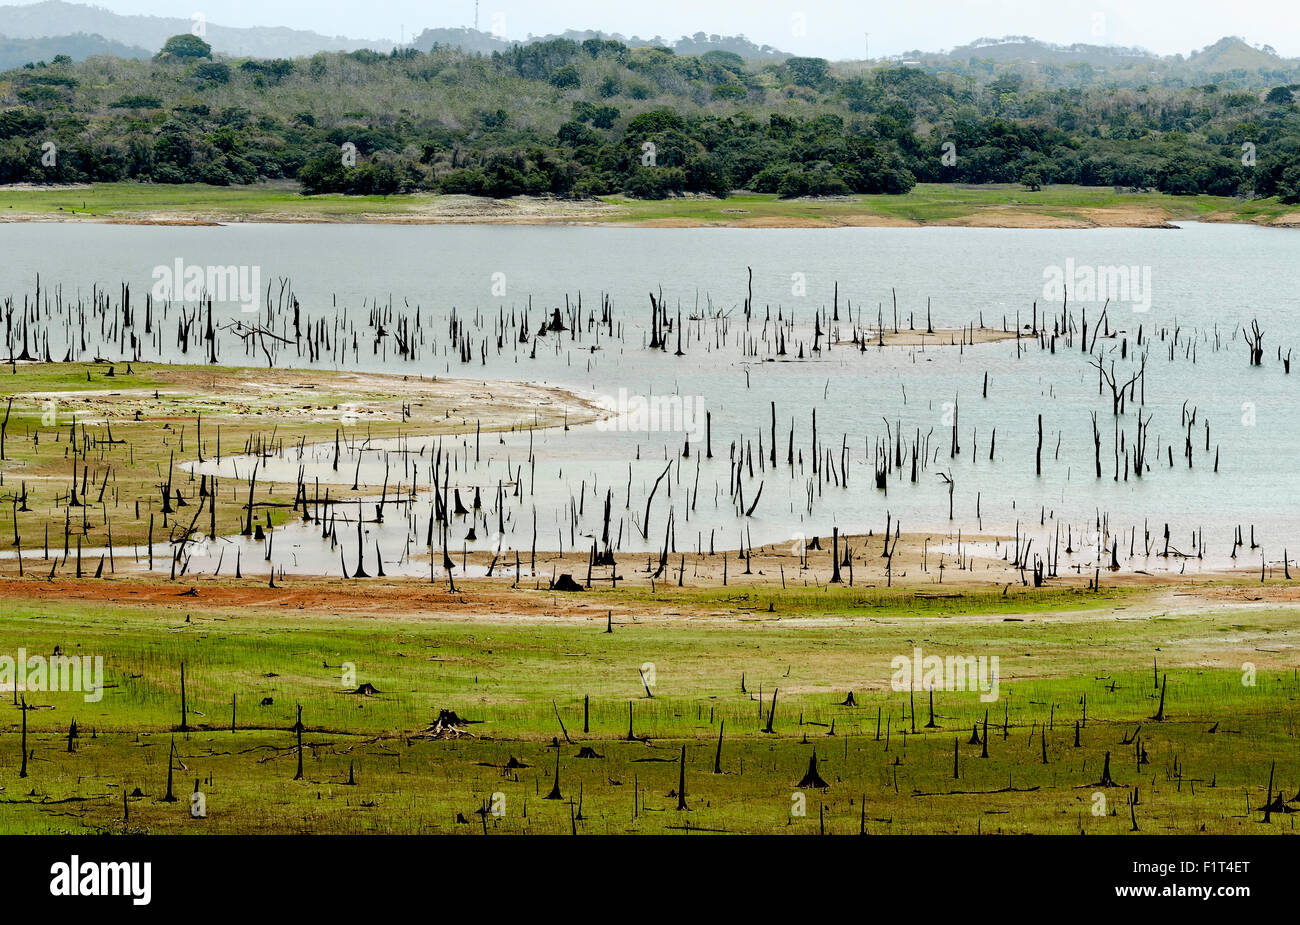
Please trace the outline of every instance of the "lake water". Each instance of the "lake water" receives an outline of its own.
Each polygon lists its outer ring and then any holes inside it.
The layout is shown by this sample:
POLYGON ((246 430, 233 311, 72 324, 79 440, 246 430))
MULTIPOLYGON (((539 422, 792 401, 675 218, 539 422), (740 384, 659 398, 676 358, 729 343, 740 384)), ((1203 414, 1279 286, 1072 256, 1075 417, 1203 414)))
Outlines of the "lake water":
MULTIPOLYGON (((1168 522, 1174 547, 1189 553, 1193 531, 1204 530, 1206 563, 1226 564, 1236 526, 1254 534, 1269 562, 1300 548, 1300 518, 1291 506, 1300 485, 1300 418, 1293 407, 1300 371, 1287 375, 1277 354, 1299 345, 1300 294, 1294 285, 1300 239, 1295 231, 1193 223, 1177 229, 1020 230, 959 228, 794 230, 474 226, 236 225, 207 228, 68 224, 0 225, 0 299, 31 297, 39 273, 44 297, 89 301, 93 285, 113 297, 129 282, 138 313, 157 267, 227 265, 259 268, 262 289, 288 278, 305 316, 360 342, 340 363, 350 369, 543 383, 616 403, 619 395, 678 399, 688 411, 711 413, 713 459, 680 458, 686 434, 585 425, 485 440, 478 465, 465 441, 443 440, 462 460, 454 481, 469 498, 480 488, 495 532, 497 488, 525 470, 518 498, 506 491, 504 548, 528 549, 537 507, 538 548, 589 548, 610 490, 620 551, 657 551, 672 508, 677 550, 738 548, 743 528, 754 544, 884 529, 887 513, 907 532, 1032 533, 1040 550, 1057 527, 1087 537, 1103 522, 1126 568, 1153 568, 1142 549, 1145 530, 1158 550, 1168 522), (858 348, 849 343, 855 323, 893 330, 895 294, 900 328, 926 326, 927 299, 935 328, 1029 325, 1034 313, 1049 332, 1062 304, 1045 293, 1045 270, 1135 266, 1135 281, 1150 281, 1150 305, 1112 301, 1092 354, 1059 338, 1054 354, 1030 338, 970 346, 858 348), (1116 422, 1129 449, 1137 430, 1137 403, 1115 418, 1109 391, 1101 395, 1094 356, 1126 382, 1144 351, 1149 473, 1114 479, 1116 422), (908 480, 910 460, 877 491, 873 459, 887 426, 929 450, 915 485, 908 480), (566 299, 599 319, 603 297, 611 301, 614 328, 533 336, 554 308, 565 309, 566 299), (390 332, 399 318, 419 319, 415 360, 397 358, 391 337, 373 351, 376 306, 390 332), (672 319, 682 316, 682 357, 673 331, 666 351, 649 349, 652 292, 672 319), (732 492, 732 446, 753 450, 739 474, 745 508, 763 491, 752 517, 739 516, 732 492), (847 485, 812 469, 812 410, 822 457, 848 469, 847 485), (1262 366, 1251 367, 1241 329, 1255 319, 1265 334, 1262 366), (639 526, 652 485, 671 461, 670 475, 655 495, 646 538, 639 526), (453 312, 472 347, 466 363, 448 335, 453 312), (1095 477, 1092 411, 1101 431, 1102 478, 1095 477), (769 464, 772 403, 776 402, 777 466, 769 464), (950 458, 950 424, 955 404, 961 454, 950 458), (1039 414, 1043 417, 1042 475, 1034 474, 1039 414), (747 268, 753 269, 753 311, 745 323, 747 268), (515 328, 531 298, 527 344, 515 328), (1183 456, 1192 408, 1192 465, 1183 456), (828 319, 838 282, 840 322, 828 319), (792 423, 796 465, 785 464, 792 423), (777 356, 779 316, 787 354, 777 356), (812 352, 820 312, 820 352, 812 352), (1137 556, 1126 556, 1135 527, 1137 556)), ((142 358, 181 360, 175 334, 182 307, 172 304, 142 358)), ((424 529, 415 510, 373 531, 394 557, 424 529)), ((339 555, 310 549, 319 527, 282 537, 312 569, 337 571, 339 555)), ((228 331, 219 338, 221 363, 259 365, 265 360, 228 331)), ((309 479, 352 483, 352 468, 331 473, 332 447, 308 456, 309 479)), ((383 446, 373 445, 360 459, 370 495, 384 479, 383 446)), ((1076 282, 1068 309, 1076 326, 1086 309, 1091 341, 1103 300, 1084 300, 1076 282)), ((268 317, 227 304, 214 308, 219 323, 268 317)), ((50 355, 63 357, 72 327, 49 326, 50 355)), ((124 359, 120 343, 104 340, 78 355, 124 359)), ((292 482, 301 461, 294 455, 268 465, 292 482)), ((311 365, 291 348, 280 349, 276 365, 311 365)), ((1243 567, 1259 564, 1260 550, 1240 553, 1243 567)), ((202 363, 204 351, 191 346, 185 360, 202 363)), ((271 323, 284 332, 288 316, 278 312, 271 323)), ((430 443, 418 479, 426 486, 430 443)), ((226 459, 228 477, 242 461, 226 459)))

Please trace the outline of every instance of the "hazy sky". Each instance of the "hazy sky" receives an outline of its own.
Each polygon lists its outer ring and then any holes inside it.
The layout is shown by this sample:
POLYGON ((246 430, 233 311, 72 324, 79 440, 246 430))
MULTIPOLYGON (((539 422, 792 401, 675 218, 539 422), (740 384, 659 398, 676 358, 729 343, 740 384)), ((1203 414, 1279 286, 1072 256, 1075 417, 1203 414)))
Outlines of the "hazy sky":
MULTIPOLYGON (((1268 44, 1286 56, 1300 56, 1300 0, 923 0, 910 2, 801 0, 623 0, 480 0, 479 27, 512 38, 584 28, 648 37, 658 34, 670 39, 695 32, 737 34, 796 53, 835 58, 862 58, 868 32, 871 56, 946 49, 982 36, 1030 35, 1052 42, 1139 45, 1163 54, 1186 53, 1228 35, 1240 35, 1253 44, 1268 44)), ((425 27, 473 25, 475 12, 474 0, 376 0, 320 3, 315 0, 100 0, 95 4, 118 12, 186 17, 201 11, 209 22, 228 26, 284 25, 327 34, 366 38, 410 38, 425 27)), ((11 4, 31 0, 0 0, 11 4)))

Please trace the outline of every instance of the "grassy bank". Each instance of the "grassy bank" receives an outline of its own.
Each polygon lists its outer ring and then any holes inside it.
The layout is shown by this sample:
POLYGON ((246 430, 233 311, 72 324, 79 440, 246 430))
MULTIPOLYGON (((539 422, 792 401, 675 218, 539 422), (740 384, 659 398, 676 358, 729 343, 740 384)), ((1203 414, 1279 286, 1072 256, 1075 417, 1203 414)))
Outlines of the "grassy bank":
POLYGON ((1300 207, 1287 206, 1274 199, 1244 201, 1207 195, 1176 196, 1160 193, 1119 193, 1108 187, 1051 186, 1032 192, 1019 185, 960 186, 943 184, 920 184, 904 195, 862 195, 822 200, 810 199, 782 200, 770 195, 742 194, 725 200, 693 199, 638 201, 615 198, 610 199, 629 211, 629 221, 680 220, 727 224, 767 221, 799 221, 811 224, 957 224, 1026 227, 1143 225, 1182 220, 1207 220, 1268 223, 1284 216, 1300 213, 1300 207))
POLYGON ((857 195, 826 199, 779 200, 775 195, 737 194, 726 199, 684 198, 651 201, 612 196, 600 201, 571 202, 524 198, 497 200, 423 194, 389 196, 300 195, 292 184, 260 184, 252 186, 156 185, 118 183, 62 188, 0 187, 0 219, 82 219, 148 222, 220 221, 397 222, 562 222, 806 226, 905 224, 955 224, 1024 227, 1155 226, 1169 221, 1202 220, 1261 223, 1294 222, 1300 208, 1269 199, 1245 201, 1208 195, 1175 196, 1159 193, 1118 193, 1108 187, 1050 186, 1033 193, 1018 185, 959 186, 948 184, 920 184, 905 195, 857 195))

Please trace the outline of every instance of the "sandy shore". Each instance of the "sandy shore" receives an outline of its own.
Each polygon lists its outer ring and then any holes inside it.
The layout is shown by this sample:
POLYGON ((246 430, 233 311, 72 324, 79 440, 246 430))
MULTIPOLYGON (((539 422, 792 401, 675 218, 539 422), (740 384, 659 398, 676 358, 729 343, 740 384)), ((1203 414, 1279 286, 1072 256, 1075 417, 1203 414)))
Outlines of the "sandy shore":
POLYGON ((238 367, 214 368, 142 364, 154 385, 132 388, 127 370, 130 364, 116 364, 122 371, 122 386, 100 389, 14 391, 13 397, 39 405, 49 400, 56 401, 83 422, 106 420, 124 426, 142 421, 179 421, 178 409, 216 421, 223 416, 270 417, 285 423, 347 422, 353 426, 370 422, 408 423, 413 430, 448 431, 496 430, 525 426, 556 426, 563 423, 583 423, 597 419, 602 411, 588 399, 561 388, 507 380, 480 380, 452 377, 428 377, 361 372, 238 367))
MULTIPOLYGON (((902 329, 896 330, 886 327, 882 337, 879 329, 870 329, 864 333, 867 348, 922 346, 966 346, 1012 340, 1018 336, 1016 330, 1004 331, 999 329, 985 328, 952 329, 938 328, 931 331, 902 329)), ((852 340, 841 340, 836 342, 835 346, 855 346, 852 340)), ((1019 335, 1026 338, 1034 338, 1034 334, 1027 330, 1019 335)))

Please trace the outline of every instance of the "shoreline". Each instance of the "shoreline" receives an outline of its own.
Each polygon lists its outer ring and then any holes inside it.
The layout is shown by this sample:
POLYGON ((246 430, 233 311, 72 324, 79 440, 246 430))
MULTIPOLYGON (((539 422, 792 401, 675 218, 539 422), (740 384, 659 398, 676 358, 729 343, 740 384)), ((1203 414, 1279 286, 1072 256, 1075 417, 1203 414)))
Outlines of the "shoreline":
MULTIPOLYGON (((250 594, 259 600, 310 597, 331 608, 350 598, 372 602, 371 588, 397 598, 474 598, 492 602, 492 612, 543 596, 553 607, 563 600, 580 609, 613 601, 659 601, 707 616, 717 609, 764 610, 767 598, 812 595, 837 612, 862 609, 864 596, 881 595, 949 602, 952 613, 959 613, 983 598, 1014 602, 1048 601, 1062 595, 1103 604, 1113 595, 1171 593, 1198 607, 1230 598, 1241 604, 1295 604, 1300 593, 1275 562, 1262 583, 1258 568, 1238 567, 1224 561, 1200 563, 1190 572, 1179 567, 1186 557, 1152 554, 1115 569, 1087 550, 1074 551, 1058 571, 1044 573, 1040 587, 1029 568, 1007 560, 1012 537, 989 532, 961 540, 934 530, 903 534, 893 563, 870 548, 880 540, 869 533, 841 534, 836 548, 828 535, 799 553, 781 544, 670 554, 654 572, 655 553, 624 548, 616 553, 617 565, 591 562, 589 550, 509 547, 494 553, 488 540, 452 546, 452 572, 435 562, 439 545, 389 552, 377 574, 358 578, 339 571, 330 551, 313 565, 306 541, 320 532, 316 521, 278 523, 266 531, 297 550, 294 567, 273 572, 256 559, 263 545, 230 532, 211 541, 230 555, 209 548, 201 528, 192 535, 199 559, 193 572, 189 556, 178 574, 168 569, 177 539, 159 539, 152 549, 129 543, 81 548, 75 579, 72 560, 55 549, 28 548, 22 568, 13 550, 0 555, 0 600, 25 596, 36 589, 53 598, 111 600, 126 596, 194 596, 198 587, 219 599, 250 594), (89 581, 90 562, 107 557, 111 567, 89 581), (237 575, 233 556, 244 545, 245 575, 237 575), (837 549, 853 556, 836 571, 832 553, 837 549), (566 574, 574 580, 567 588, 552 584, 566 574)), ((398 510, 424 500, 395 495, 387 502, 398 510)), ((338 503, 359 507, 380 497, 365 493, 338 503)), ((355 522, 346 511, 343 518, 345 536, 355 522)), ((352 546, 343 559, 349 563, 358 553, 352 546)))
POLYGON ((976 213, 948 220, 909 220, 868 213, 840 216, 831 222, 792 216, 715 221, 686 218, 650 218, 639 220, 603 220, 559 214, 552 216, 498 216, 410 215, 383 213, 361 213, 344 218, 271 213, 184 217, 155 212, 137 216, 107 216, 72 213, 28 213, 0 214, 0 224, 89 224, 150 227, 217 227, 246 224, 288 225, 402 225, 535 226, 638 228, 662 230, 697 229, 790 230, 828 230, 850 228, 881 228, 912 229, 956 227, 1013 230, 1083 230, 1109 228, 1177 230, 1176 222, 1201 221, 1280 228, 1300 227, 1300 219, 1262 223, 1232 219, 1159 217, 1120 214, 1111 219, 1090 220, 1061 218, 1034 213, 1019 213, 997 216, 976 213))
POLYGON ((506 199, 415 193, 386 197, 332 195, 304 196, 292 189, 262 185, 239 188, 118 183, 65 187, 0 186, 0 224, 87 222, 97 224, 156 226, 218 226, 228 224, 536 225, 668 229, 694 228, 784 229, 973 227, 1011 229, 1176 228, 1179 222, 1231 223, 1280 228, 1300 228, 1300 206, 1286 206, 1275 200, 1239 200, 1221 197, 1115 192, 1112 188, 1054 187, 1031 193, 1012 186, 966 187, 924 183, 908 194, 779 199, 772 195, 737 191, 726 198, 683 196, 659 200, 635 200, 620 196, 571 201, 547 196, 519 196, 506 199))

